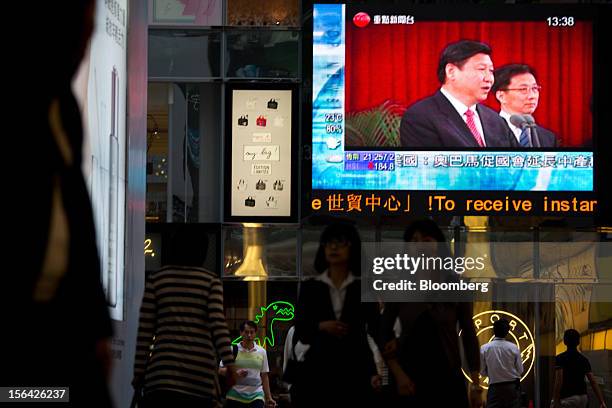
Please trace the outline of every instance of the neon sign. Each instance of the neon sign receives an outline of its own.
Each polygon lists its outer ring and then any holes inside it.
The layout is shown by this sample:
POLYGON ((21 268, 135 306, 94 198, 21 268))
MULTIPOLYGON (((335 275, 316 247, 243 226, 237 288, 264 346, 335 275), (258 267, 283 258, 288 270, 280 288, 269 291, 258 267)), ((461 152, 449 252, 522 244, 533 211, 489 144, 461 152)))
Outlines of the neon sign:
MULTIPOLYGON (((521 378, 521 382, 528 376, 532 369, 534 362, 535 342, 532 334, 525 322, 515 315, 505 311, 499 310, 489 310, 477 314, 473 316, 473 320, 475 327, 477 336, 481 345, 492 341, 494 337, 493 330, 493 323, 501 318, 505 318, 509 321, 510 327, 510 331, 508 335, 508 339, 516 344, 520 351, 523 365, 525 369, 521 378)), ((488 389, 489 378, 479 375, 480 385, 483 389, 488 389)), ((462 366, 463 375, 471 382, 473 381, 462 366)))
POLYGON ((145 239, 145 244, 144 255, 147 256, 155 257, 156 254, 155 253, 153 249, 153 244, 151 239, 145 239))
MULTIPOLYGON (((254 322, 258 325, 258 329, 264 327, 261 325, 266 320, 268 321, 267 335, 263 338, 263 343, 258 336, 253 340, 260 346, 267 344, 273 348, 275 344, 274 325, 276 321, 290 321, 294 319, 295 315, 295 309, 293 304, 285 301, 276 301, 269 304, 268 306, 260 308, 260 312, 255 317, 254 322), (268 318, 264 320, 264 316, 268 318)), ((232 345, 237 345, 242 339, 242 335, 232 341, 232 345)))

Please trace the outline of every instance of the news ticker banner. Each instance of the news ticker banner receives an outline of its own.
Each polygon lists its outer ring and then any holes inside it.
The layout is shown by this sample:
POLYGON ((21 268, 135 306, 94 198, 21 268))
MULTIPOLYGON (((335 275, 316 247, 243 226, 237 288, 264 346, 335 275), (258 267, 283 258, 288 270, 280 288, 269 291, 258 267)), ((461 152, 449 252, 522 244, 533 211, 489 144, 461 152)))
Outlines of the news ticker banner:
POLYGON ((312 189, 396 190, 430 190, 447 191, 466 190, 501 191, 529 191, 552 192, 567 191, 588 192, 593 191, 594 180, 593 173, 593 152, 473 151, 421 151, 417 152, 383 151, 338 151, 330 154, 327 143, 316 142, 313 135, 313 162, 312 189))
POLYGON ((480 191, 415 191, 321 190, 313 190, 310 207, 313 214, 333 214, 351 216, 395 216, 434 215, 502 215, 523 216, 544 215, 567 216, 592 216, 598 213, 598 201, 593 193, 580 192, 550 193, 480 191))
POLYGON ((477 301, 510 302, 553 302, 558 301, 581 302, 612 302, 612 242, 541 242, 489 242, 467 243, 461 245, 461 253, 453 253, 447 243, 411 242, 407 243, 364 243, 362 247, 361 280, 362 302, 454 302, 477 301))

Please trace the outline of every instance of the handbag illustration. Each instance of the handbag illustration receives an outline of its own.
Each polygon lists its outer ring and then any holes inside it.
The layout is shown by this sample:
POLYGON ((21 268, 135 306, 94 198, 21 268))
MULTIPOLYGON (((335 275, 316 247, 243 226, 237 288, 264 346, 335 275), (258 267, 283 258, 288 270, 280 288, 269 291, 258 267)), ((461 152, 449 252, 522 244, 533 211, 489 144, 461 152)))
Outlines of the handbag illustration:
POLYGON ((278 203, 276 197, 271 196, 267 199, 266 203, 266 207, 269 208, 277 208, 278 203))
POLYGON ((280 180, 276 180, 273 185, 273 189, 277 191, 282 191, 284 187, 284 186, 283 182, 280 180))
POLYGON ((251 196, 250 196, 246 199, 245 200, 245 206, 250 207, 255 207, 255 199, 251 196))
POLYGON ((277 109, 278 107, 278 102, 273 98, 269 100, 267 104, 268 109, 277 109))
POLYGON ((257 126, 264 127, 266 127, 267 123, 267 121, 266 117, 263 116, 259 116, 256 121, 257 126))
POLYGON ((248 115, 245 115, 238 118, 238 126, 248 126, 248 115))
POLYGON ((255 98, 249 98, 246 102, 246 108, 252 110, 256 108, 257 103, 257 99, 255 98))
POLYGON ((263 180, 259 180, 256 184, 256 190, 264 190, 266 189, 266 185, 264 181, 263 180))

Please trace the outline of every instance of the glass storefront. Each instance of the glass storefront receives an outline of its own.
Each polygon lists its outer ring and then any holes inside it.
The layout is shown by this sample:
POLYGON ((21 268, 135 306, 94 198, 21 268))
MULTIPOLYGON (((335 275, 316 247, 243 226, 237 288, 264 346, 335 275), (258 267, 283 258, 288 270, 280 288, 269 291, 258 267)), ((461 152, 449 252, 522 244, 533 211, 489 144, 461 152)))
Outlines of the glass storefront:
MULTIPOLYGON (((270 364, 272 392, 284 406, 288 403, 287 384, 281 381, 285 339, 294 319, 275 320, 269 314, 275 304, 301 313, 297 306, 299 289, 304 281, 317 275, 314 264, 321 234, 330 219, 304 218, 296 224, 224 223, 223 208, 225 175, 223 171, 226 124, 225 87, 228 82, 250 81, 263 84, 279 81, 302 83, 300 44, 303 35, 297 1, 281 0, 260 7, 250 1, 228 0, 218 23, 211 10, 206 20, 180 10, 157 14, 149 29, 149 75, 147 129, 147 244, 145 251, 148 273, 160 267, 164 258, 165 244, 175 223, 188 223, 210 238, 206 267, 223 279, 226 316, 233 340, 238 337, 240 322, 259 316, 257 337, 266 347, 270 364)), ((612 231, 574 228, 558 219, 538 219, 512 220, 501 217, 456 217, 442 222, 443 232, 455 255, 485 252, 490 254, 483 272, 474 278, 490 283, 501 282, 505 285, 535 283, 544 298, 534 299, 530 293, 504 301, 485 296, 474 301, 473 319, 481 345, 491 340, 491 324, 502 316, 512 322, 514 340, 519 347, 525 368, 521 384, 527 406, 548 406, 551 398, 555 355, 565 350, 562 340, 564 330, 575 327, 581 334, 581 350, 591 361, 593 372, 608 399, 612 403, 612 299, 609 295, 612 284, 612 253, 596 252, 589 244, 570 253, 541 243, 596 242, 611 243, 612 231), (500 244, 513 242, 511 251, 500 244)), ((408 220, 377 220, 356 222, 363 243, 401 243, 408 220)), ((300 111, 300 118, 311 113, 300 111)), ((156 7, 165 2, 155 0, 156 7)), ((488 386, 484 377, 480 385, 488 386)))

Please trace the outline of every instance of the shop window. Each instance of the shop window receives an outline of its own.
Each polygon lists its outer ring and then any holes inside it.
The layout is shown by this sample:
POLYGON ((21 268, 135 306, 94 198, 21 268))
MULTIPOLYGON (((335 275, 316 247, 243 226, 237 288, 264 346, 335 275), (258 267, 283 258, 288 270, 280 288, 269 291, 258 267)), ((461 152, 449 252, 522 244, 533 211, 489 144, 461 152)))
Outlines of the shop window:
POLYGON ((148 67, 149 71, 149 78, 220 78, 221 44, 221 33, 214 31, 192 30, 150 30, 149 35, 148 67))
POLYGON ((227 37, 226 75, 229 77, 240 78, 297 78, 299 73, 298 66, 298 46, 299 32, 278 30, 252 31, 236 31, 228 32, 227 37))
POLYGON ((297 254, 297 227, 279 227, 269 228, 258 226, 247 226, 224 227, 224 278, 238 278, 248 281, 263 281, 271 279, 296 278, 297 274, 296 258, 297 254))
POLYGON ((219 101, 221 97, 221 84, 214 83, 196 84, 152 83, 149 86, 148 126, 147 139, 147 207, 146 214, 148 222, 220 222, 220 190, 221 114, 219 101))
MULTIPOLYGON (((177 254, 171 252, 175 249, 172 244, 172 240, 175 236, 179 226, 182 230, 182 234, 189 234, 196 242, 200 243, 204 242, 206 245, 202 267, 218 276, 219 274, 219 250, 220 228, 218 224, 202 223, 186 225, 177 223, 173 224, 169 223, 147 223, 145 229, 144 256, 145 254, 145 271, 152 272, 157 270, 166 265, 172 264, 177 265, 182 265, 189 264, 192 260, 187 259, 183 263, 184 252, 177 254), (206 237, 206 240, 200 240, 200 237, 206 237)), ((190 248, 189 253, 192 253, 190 248)))
POLYGON ((167 202, 168 170, 169 159, 168 154, 168 121, 167 84, 149 84, 148 91, 147 124, 147 156, 146 177, 147 183, 146 218, 147 222, 165 222, 168 209, 167 202))

